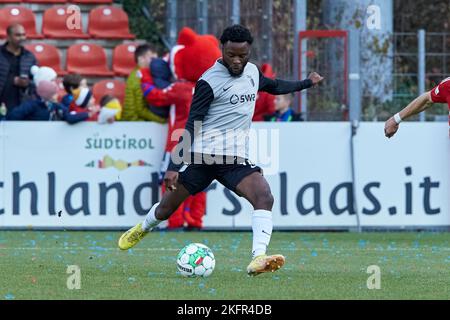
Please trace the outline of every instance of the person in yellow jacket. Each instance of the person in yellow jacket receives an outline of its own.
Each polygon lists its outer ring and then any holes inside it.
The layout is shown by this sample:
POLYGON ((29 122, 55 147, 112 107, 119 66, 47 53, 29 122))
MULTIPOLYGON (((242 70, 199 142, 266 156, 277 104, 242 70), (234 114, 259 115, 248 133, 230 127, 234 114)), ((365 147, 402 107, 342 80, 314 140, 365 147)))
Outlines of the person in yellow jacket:
POLYGON ((149 44, 142 44, 137 47, 134 54, 137 65, 133 70, 127 79, 124 103, 121 118, 122 121, 152 121, 160 123, 166 123, 168 119, 159 116, 150 110, 143 96, 141 84, 139 68, 148 68, 152 59, 157 57, 156 50, 149 44))

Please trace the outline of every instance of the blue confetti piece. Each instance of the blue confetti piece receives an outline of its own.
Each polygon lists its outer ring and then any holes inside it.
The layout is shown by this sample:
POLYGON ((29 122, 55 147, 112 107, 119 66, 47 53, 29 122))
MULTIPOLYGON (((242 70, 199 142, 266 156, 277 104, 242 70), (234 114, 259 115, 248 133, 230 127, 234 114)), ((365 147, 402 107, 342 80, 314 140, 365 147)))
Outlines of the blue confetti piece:
POLYGON ((211 294, 216 294, 216 289, 212 288, 209 290, 210 295, 211 294))
POLYGON ((15 296, 13 294, 9 293, 7 294, 3 297, 7 300, 14 300, 15 298, 15 296))
POLYGON ((128 280, 131 284, 132 283, 136 281, 137 280, 133 277, 129 277, 128 280))
POLYGON ((313 257, 317 257, 318 253, 316 251, 312 251, 311 254, 313 257))
POLYGON ((365 248, 366 246, 366 241, 364 240, 359 240, 358 244, 360 248, 365 248))
POLYGON ((34 240, 30 240, 31 247, 32 245, 34 247, 36 245, 36 241, 34 240))
POLYGON ((205 284, 203 282, 199 284, 199 288, 204 288, 205 286, 205 284))

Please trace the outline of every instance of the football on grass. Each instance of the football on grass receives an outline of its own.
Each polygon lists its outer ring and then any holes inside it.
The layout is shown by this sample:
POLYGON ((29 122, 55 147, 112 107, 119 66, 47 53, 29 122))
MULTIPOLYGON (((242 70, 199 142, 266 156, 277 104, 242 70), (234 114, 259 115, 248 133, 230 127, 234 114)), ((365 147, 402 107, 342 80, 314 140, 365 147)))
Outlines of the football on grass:
POLYGON ((213 253, 210 248, 203 244, 199 243, 192 243, 182 248, 177 257, 177 266, 178 270, 183 276, 190 277, 206 277, 210 276, 213 271, 215 267, 215 258, 213 253))

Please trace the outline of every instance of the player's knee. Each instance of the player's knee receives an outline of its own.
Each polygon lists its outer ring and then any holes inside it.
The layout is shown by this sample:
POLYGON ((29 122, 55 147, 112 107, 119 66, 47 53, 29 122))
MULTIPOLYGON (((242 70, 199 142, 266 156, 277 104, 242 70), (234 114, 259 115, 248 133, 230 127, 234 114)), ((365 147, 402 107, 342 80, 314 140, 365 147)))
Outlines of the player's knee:
POLYGON ((256 198, 255 205, 256 208, 258 209, 262 209, 266 210, 271 211, 273 206, 274 200, 274 198, 270 190, 267 190, 267 191, 259 193, 256 198))

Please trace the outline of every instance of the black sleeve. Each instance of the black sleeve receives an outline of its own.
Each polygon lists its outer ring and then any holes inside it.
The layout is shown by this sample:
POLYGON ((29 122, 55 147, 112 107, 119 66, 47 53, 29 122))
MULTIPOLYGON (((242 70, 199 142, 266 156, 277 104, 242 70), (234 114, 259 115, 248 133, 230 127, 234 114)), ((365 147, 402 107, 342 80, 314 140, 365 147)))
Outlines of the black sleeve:
MULTIPOLYGON (((194 127, 195 121, 202 121, 208 112, 210 105, 214 98, 213 90, 207 82, 203 80, 199 80, 196 85, 193 98, 190 109, 189 117, 186 124, 184 133, 181 137, 175 149, 175 154, 182 158, 185 156, 183 151, 192 146, 193 139, 200 128, 194 127)), ((173 161, 173 155, 172 153, 170 160, 168 171, 178 171, 182 167, 182 163, 178 163, 181 161, 173 161)))
POLYGON ((308 79, 301 81, 292 81, 277 79, 272 79, 265 77, 259 70, 259 91, 263 91, 274 95, 285 94, 302 90, 307 89, 313 86, 312 80, 308 79))

